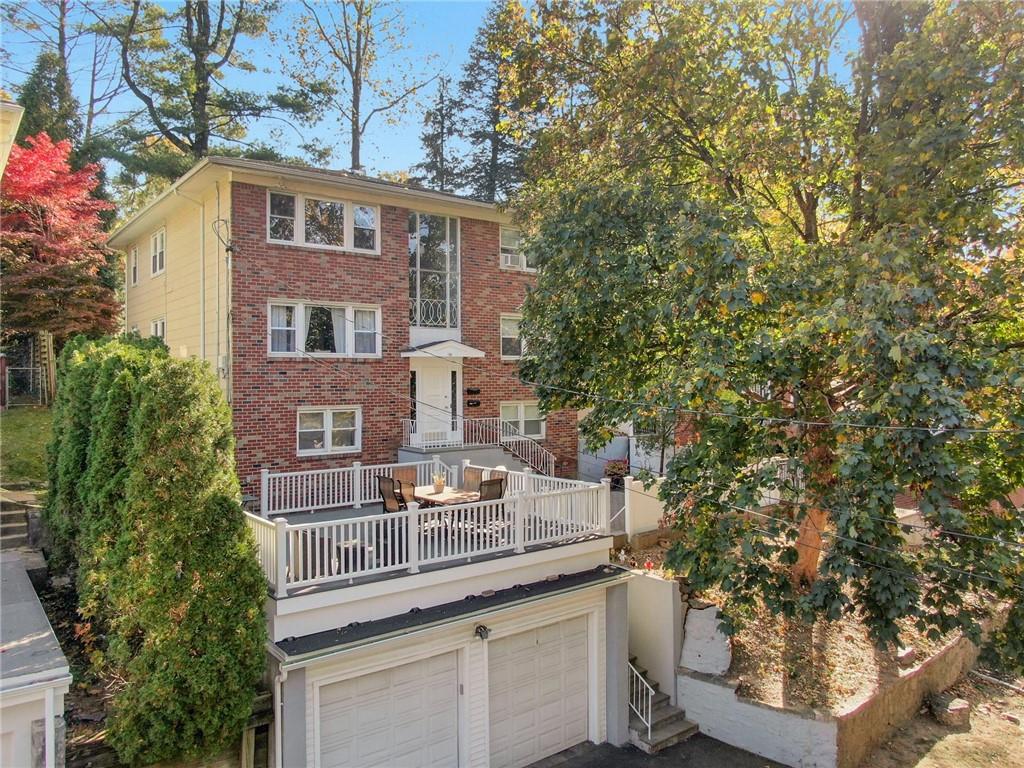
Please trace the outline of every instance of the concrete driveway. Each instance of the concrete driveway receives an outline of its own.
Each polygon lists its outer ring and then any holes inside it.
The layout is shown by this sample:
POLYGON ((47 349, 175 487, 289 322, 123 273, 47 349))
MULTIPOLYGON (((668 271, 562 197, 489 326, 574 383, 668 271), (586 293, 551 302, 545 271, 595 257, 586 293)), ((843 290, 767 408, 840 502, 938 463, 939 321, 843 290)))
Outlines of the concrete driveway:
POLYGON ((691 738, 652 756, 644 753, 632 746, 620 748, 607 744, 595 745, 588 743, 582 744, 533 764, 530 768, 672 768, 679 765, 688 768, 785 768, 780 764, 725 744, 698 733, 691 738))

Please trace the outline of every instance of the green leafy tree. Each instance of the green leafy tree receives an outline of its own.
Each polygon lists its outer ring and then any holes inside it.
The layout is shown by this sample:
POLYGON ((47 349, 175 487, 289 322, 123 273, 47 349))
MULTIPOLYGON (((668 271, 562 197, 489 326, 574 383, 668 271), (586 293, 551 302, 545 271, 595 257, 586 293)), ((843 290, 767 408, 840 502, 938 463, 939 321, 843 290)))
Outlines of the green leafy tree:
POLYGON ((443 192, 450 192, 459 188, 462 169, 457 146, 455 142, 459 131, 457 120, 460 106, 449 93, 450 85, 448 78, 442 77, 439 81, 434 107, 425 110, 421 137, 424 159, 412 169, 417 173, 411 177, 412 181, 443 192))
MULTIPOLYGON (((768 4, 740 1, 703 6, 679 3, 537 4, 536 21, 513 49, 506 78, 521 111, 511 117, 515 130, 537 134, 529 167, 542 170, 519 196, 542 275, 524 307, 524 334, 530 349, 523 376, 538 383, 546 409, 593 407, 584 434, 661 409, 688 415, 699 441, 671 461, 661 491, 685 536, 670 558, 696 588, 722 586, 739 608, 761 600, 777 613, 808 618, 859 614, 880 643, 895 641, 903 617, 933 634, 960 628, 977 637, 979 610, 963 601, 968 589, 1016 599, 1024 585, 1021 567, 1022 518, 1007 497, 1024 483, 1024 345, 1005 329, 1019 327, 1024 290, 1018 217, 1024 155, 1024 102, 1020 96, 1024 10, 1014 4, 856 4, 853 15, 841 4, 768 4), (934 535, 920 551, 905 550, 894 510, 895 494, 913 492, 934 535), (775 486, 795 501, 767 511, 756 508, 764 489, 775 486), (840 44, 856 23, 859 41, 845 68, 840 44)), ((1019 660, 1024 653, 1020 637, 1009 640, 1019 660)))
POLYGON ((214 753, 238 737, 251 711, 255 691, 263 670, 266 633, 263 614, 266 586, 239 501, 239 488, 234 466, 230 410, 211 367, 203 361, 162 359, 140 380, 138 401, 128 425, 132 441, 123 513, 131 534, 131 551, 126 564, 125 594, 120 597, 110 649, 111 660, 119 669, 126 684, 115 696, 110 738, 122 762, 144 764, 180 757, 192 757, 214 753))
POLYGON ((464 184, 476 198, 491 202, 509 200, 523 180, 524 142, 513 137, 504 127, 507 111, 503 100, 508 94, 503 88, 503 63, 510 44, 524 18, 519 3, 500 1, 491 7, 471 46, 459 86, 460 134, 471 146, 461 174, 464 184))

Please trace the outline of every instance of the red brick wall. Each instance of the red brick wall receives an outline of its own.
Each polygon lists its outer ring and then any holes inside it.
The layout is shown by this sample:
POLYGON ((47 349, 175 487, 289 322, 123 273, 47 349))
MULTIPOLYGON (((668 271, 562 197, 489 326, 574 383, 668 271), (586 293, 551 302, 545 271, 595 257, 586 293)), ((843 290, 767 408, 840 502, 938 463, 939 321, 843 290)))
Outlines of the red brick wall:
MULTIPOLYGON (((535 279, 533 275, 517 271, 500 269, 499 250, 499 224, 465 218, 461 220, 462 308, 462 341, 486 353, 485 357, 465 360, 463 370, 464 388, 479 388, 481 394, 463 398, 480 400, 480 407, 470 408, 464 401, 464 414, 467 418, 499 416, 499 402, 537 399, 532 389, 518 380, 518 362, 501 360, 500 339, 500 315, 519 313, 528 287, 535 279)), ((577 421, 575 411, 561 411, 548 416, 545 439, 541 443, 556 455, 556 475, 567 477, 577 477, 577 421)))
MULTIPOLYGON (((238 473, 247 492, 257 491, 259 470, 290 471, 346 466, 359 459, 363 464, 394 462, 401 437, 401 418, 408 416, 408 361, 399 355, 408 343, 408 300, 407 209, 381 206, 382 255, 370 256, 266 243, 266 188, 234 182, 232 190, 232 392, 238 473), (383 354, 382 359, 280 359, 267 355, 267 303, 270 298, 380 304, 382 312, 383 354), (361 405, 363 418, 362 451, 353 455, 296 456, 296 411, 300 406, 361 405)), ((463 341, 486 352, 486 358, 465 360, 464 388, 480 388, 480 408, 465 408, 466 417, 497 416, 499 401, 532 399, 531 389, 516 381, 517 364, 500 360, 499 314, 518 311, 530 278, 525 274, 498 270, 498 224, 462 218, 461 223, 463 341)), ((576 417, 572 412, 549 416, 545 445, 558 456, 558 475, 576 476, 576 417)))

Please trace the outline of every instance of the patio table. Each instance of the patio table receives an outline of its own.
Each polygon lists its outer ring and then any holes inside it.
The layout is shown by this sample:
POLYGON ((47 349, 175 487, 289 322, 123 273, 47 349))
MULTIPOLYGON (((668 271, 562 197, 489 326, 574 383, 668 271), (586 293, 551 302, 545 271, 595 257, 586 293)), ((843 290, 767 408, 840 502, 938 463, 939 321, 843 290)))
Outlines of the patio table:
POLYGON ((479 493, 446 486, 440 493, 435 493, 433 485, 415 486, 414 495, 415 500, 422 503, 428 503, 441 506, 471 502, 479 499, 479 493))

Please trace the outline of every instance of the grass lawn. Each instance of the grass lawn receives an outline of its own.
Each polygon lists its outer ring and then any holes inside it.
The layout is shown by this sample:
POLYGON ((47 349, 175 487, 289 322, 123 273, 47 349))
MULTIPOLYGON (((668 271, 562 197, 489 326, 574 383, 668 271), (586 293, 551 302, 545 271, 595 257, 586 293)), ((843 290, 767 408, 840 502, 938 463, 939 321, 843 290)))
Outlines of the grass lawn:
POLYGON ((43 485, 46 479, 46 449, 51 433, 51 412, 49 408, 26 406, 16 406, 0 413, 0 484, 31 481, 43 485))

